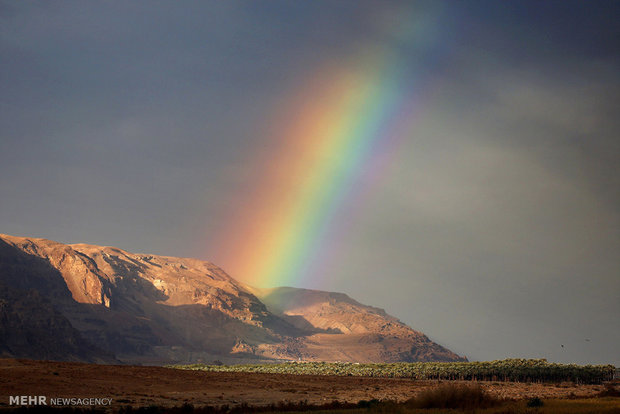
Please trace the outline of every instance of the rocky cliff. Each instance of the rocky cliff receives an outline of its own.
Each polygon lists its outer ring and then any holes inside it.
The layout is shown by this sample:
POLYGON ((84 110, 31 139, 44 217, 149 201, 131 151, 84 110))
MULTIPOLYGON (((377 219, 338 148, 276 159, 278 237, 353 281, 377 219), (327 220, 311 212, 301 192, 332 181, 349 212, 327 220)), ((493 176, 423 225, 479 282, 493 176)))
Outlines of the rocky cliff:
MULTIPOLYGON (((13 293, 1 298, 4 311, 0 315, 14 332, 20 324, 30 331, 33 325, 26 322, 33 317, 25 315, 31 311, 55 316, 53 325, 63 329, 49 330, 47 336, 73 338, 65 355, 40 351, 30 353, 30 357, 108 362, 114 358, 133 363, 209 362, 215 359, 226 362, 267 359, 378 362, 398 361, 459 360, 463 359, 379 309, 363 305, 343 294, 292 288, 261 290, 239 283, 212 263, 193 259, 130 253, 121 249, 83 244, 67 245, 43 239, 0 235, 0 283, 10 287, 13 293), (48 310, 36 311, 35 301, 48 310), (40 295, 41 301, 33 299, 32 295, 40 295), (20 316, 16 309, 22 309, 25 314, 20 316)), ((3 336, 0 340, 0 351, 6 355, 29 356, 15 353, 16 346, 9 344, 3 336)))

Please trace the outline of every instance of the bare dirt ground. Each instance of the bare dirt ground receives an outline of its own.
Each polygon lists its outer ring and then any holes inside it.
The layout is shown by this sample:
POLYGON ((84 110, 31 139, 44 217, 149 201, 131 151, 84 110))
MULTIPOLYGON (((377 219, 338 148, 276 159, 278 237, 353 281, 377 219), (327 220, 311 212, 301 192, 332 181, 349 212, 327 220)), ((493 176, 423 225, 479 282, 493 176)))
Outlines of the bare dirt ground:
MULTIPOLYGON (((438 381, 418 381, 405 379, 269 374, 227 373, 188 371, 158 367, 98 365, 76 363, 5 359, 0 359, 0 406, 8 406, 9 396, 24 395, 42 395, 48 398, 113 398, 113 406, 146 406, 150 405, 177 406, 187 403, 197 406, 247 403, 251 405, 262 405, 284 401, 296 402, 305 400, 313 405, 337 400, 343 402, 355 402, 374 399, 407 400, 423 390, 438 385, 438 381)), ((604 389, 604 385, 548 384, 481 382, 482 386, 494 395, 509 399, 591 397, 604 389)))

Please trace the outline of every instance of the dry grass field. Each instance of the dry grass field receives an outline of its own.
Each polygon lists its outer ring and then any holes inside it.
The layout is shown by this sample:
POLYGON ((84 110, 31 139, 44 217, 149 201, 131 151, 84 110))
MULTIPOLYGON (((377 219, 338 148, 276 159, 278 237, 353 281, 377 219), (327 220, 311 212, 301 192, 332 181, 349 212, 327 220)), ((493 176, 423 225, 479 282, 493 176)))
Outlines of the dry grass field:
MULTIPOLYGON (((19 395, 42 395, 48 398, 113 398, 112 410, 130 406, 136 408, 153 406, 168 407, 192 406, 196 408, 207 406, 218 407, 225 405, 232 407, 243 405, 262 406, 284 402, 297 403, 301 401, 318 406, 334 402, 356 404, 360 401, 387 400, 401 403, 448 382, 411 380, 406 379, 301 375, 188 371, 159 367, 96 365, 79 363, 0 359, 0 408, 11 408, 8 397, 19 395)), ((511 400, 500 405, 469 412, 497 413, 620 413, 620 397, 600 397, 610 385, 580 385, 572 383, 549 384, 502 382, 478 382, 486 395, 502 400, 511 400), (544 401, 543 407, 527 407, 527 401, 538 397, 544 401)), ((452 410, 423 409, 404 405, 377 404, 373 407, 339 411, 344 412, 401 412, 405 413, 456 412, 452 410)), ((620 386, 617 382, 613 386, 617 391, 620 386)), ((455 381, 450 384, 471 383, 455 381)))

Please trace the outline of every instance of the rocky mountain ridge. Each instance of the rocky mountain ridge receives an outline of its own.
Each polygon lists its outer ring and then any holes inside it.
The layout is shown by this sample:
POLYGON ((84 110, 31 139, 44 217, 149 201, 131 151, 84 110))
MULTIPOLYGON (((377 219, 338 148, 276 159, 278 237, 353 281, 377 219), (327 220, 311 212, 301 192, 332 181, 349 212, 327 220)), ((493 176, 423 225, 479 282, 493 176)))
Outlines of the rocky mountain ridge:
MULTIPOLYGON (((49 336, 71 337, 75 348, 65 359, 108 362, 119 360, 131 363, 209 362, 216 359, 226 362, 257 360, 290 360, 376 362, 445 360, 465 360, 379 309, 361 304, 344 294, 293 288, 257 289, 238 282, 212 263, 195 259, 130 253, 121 249, 83 244, 68 245, 44 239, 0 235, 0 298, 5 307, 16 303, 16 290, 24 297, 37 294, 55 311, 43 311, 24 319, 4 317, 0 312, 0 329, 15 329, 15 320, 23 320, 22 331, 31 332, 32 349, 39 349, 49 336), (48 326, 64 326, 57 332, 51 327, 38 339, 29 321, 54 314, 56 318, 65 318, 69 325, 57 322, 48 326)), ((16 356, 15 347, 0 340, 0 355, 16 356)), ((46 356, 53 359, 62 359, 62 341, 46 356)), ((34 352, 32 357, 37 358, 43 354, 34 352)))

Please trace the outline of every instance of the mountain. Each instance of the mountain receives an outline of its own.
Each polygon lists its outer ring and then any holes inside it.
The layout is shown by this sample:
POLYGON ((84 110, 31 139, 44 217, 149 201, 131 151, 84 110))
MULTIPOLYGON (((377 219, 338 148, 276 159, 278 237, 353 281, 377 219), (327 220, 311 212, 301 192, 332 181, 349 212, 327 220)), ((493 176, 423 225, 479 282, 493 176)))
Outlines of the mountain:
POLYGON ((426 335, 414 330, 394 317, 389 315, 382 309, 361 304, 345 294, 287 287, 255 291, 256 295, 275 313, 301 329, 317 329, 323 331, 310 337, 311 341, 306 345, 306 353, 322 359, 365 362, 432 361, 446 361, 463 360, 450 351, 431 341, 426 335))
POLYGON ((155 364, 185 362, 280 360, 306 360, 376 362, 441 360, 448 361, 465 360, 379 309, 361 304, 344 294, 286 287, 267 290, 257 289, 238 282, 212 263, 193 259, 131 253, 117 248, 80 244, 67 245, 44 239, 0 235, 0 332, 13 332, 12 336, 0 335, 0 355, 52 359, 155 364))

